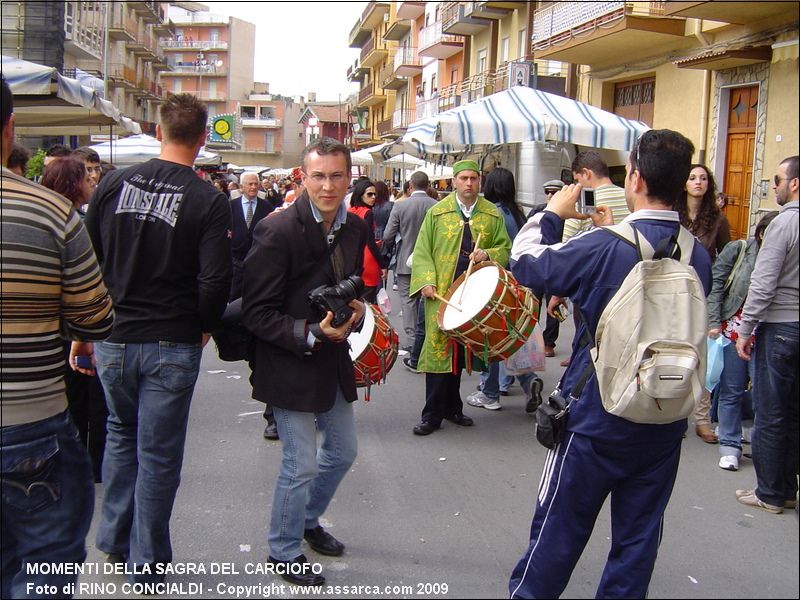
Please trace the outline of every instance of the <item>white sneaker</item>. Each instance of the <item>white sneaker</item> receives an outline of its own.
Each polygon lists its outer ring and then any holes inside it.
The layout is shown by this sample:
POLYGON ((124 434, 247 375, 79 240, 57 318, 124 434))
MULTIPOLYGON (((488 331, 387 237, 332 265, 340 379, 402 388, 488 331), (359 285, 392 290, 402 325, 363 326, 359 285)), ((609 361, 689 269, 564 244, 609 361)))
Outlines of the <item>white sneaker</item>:
POLYGON ((739 460, 737 456, 729 455, 721 456, 719 463, 719 467, 724 470, 733 471, 737 471, 739 467, 739 460))
POLYGON ((492 400, 485 396, 484 393, 479 391, 472 394, 467 397, 467 404, 474 407, 481 407, 490 410, 498 410, 502 408, 500 404, 499 400, 492 400))

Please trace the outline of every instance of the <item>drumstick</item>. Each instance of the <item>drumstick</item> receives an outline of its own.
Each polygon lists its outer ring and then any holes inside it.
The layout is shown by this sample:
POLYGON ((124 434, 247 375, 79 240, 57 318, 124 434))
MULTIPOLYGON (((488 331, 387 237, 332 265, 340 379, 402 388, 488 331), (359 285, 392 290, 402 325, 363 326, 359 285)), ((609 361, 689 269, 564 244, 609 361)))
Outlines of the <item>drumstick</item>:
POLYGON ((434 298, 455 309, 459 311, 460 312, 462 311, 461 307, 450 302, 443 297, 438 294, 434 294, 434 298))
MULTIPOLYGON (((474 264, 474 260, 470 259, 470 260, 465 276, 464 280, 461 286, 461 290, 458 302, 461 304, 463 300, 463 296, 466 288, 466 285, 472 271, 474 264)), ((474 251, 479 249, 479 245, 482 233, 479 232, 475 242, 474 251)))

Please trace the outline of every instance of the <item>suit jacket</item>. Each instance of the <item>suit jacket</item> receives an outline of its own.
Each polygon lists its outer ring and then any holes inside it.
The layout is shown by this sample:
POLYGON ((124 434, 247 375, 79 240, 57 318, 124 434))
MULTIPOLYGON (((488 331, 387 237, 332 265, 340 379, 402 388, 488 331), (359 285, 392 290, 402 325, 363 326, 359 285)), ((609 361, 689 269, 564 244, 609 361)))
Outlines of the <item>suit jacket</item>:
POLYGON ((397 260, 395 270, 396 274, 411 275, 411 268, 406 265, 409 256, 413 252, 417 237, 426 213, 437 202, 424 192, 415 190, 406 200, 396 204, 390 215, 383 237, 385 244, 390 244, 394 242, 395 234, 400 233, 401 241, 397 251, 397 260))
POLYGON ((254 215, 249 228, 247 227, 242 206, 242 197, 230 200, 231 217, 232 227, 232 256, 235 262, 244 260, 249 250, 252 243, 252 234, 258 222, 269 214, 274 209, 268 201, 257 197, 255 206, 254 215))
MULTIPOLYGON (((307 300, 308 292, 318 286, 338 283, 331 261, 329 248, 321 225, 314 220, 308 196, 304 194, 286 209, 258 223, 253 234, 253 244, 244 264, 243 322, 256 338, 253 380, 253 397, 277 407, 303 412, 325 412, 331 409, 335 401, 337 387, 341 388, 346 399, 351 402, 357 398, 353 366, 347 343, 320 342, 310 351, 307 341, 308 323, 318 323, 322 318, 307 300)), ((341 248, 345 276, 362 273, 365 244, 372 233, 362 219, 348 212, 346 221, 337 232, 332 246, 341 248)))

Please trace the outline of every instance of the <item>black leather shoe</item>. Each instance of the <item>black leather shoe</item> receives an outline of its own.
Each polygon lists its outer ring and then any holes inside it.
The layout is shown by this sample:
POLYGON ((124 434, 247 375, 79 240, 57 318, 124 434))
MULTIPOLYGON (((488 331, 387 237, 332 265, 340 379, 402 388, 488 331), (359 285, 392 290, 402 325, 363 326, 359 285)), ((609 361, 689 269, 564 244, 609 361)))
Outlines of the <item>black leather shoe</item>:
POLYGON ((312 529, 306 529, 304 533, 304 538, 313 550, 321 554, 329 556, 340 556, 344 553, 345 546, 320 526, 312 529))
POLYGON ((265 428, 263 435, 264 438, 270 440, 280 440, 279 436, 276 423, 274 422, 268 422, 265 428))
POLYGON ((445 419, 457 425, 462 426, 470 426, 474 425, 473 419, 467 416, 462 413, 445 417, 445 419))
POLYGON ((531 381, 529 395, 525 408, 525 413, 534 413, 542 402, 542 398, 541 394, 543 387, 543 382, 540 377, 536 377, 531 381))
POLYGON ((312 570, 312 565, 308 560, 305 555, 302 554, 290 561, 280 561, 269 555, 268 562, 273 566, 274 572, 287 582, 302 586, 316 586, 325 584, 325 578, 320 574, 315 574, 312 570))
POLYGON ((429 435, 441 427, 439 425, 435 425, 427 421, 423 421, 416 425, 413 429, 413 434, 423 436, 429 435))

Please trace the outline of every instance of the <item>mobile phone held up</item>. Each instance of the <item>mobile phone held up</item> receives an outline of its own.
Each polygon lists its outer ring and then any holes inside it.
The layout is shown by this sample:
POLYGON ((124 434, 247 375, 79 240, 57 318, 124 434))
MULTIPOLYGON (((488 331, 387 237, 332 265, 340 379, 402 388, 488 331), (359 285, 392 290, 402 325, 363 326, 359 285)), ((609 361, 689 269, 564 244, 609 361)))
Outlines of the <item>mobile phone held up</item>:
POLYGON ((73 360, 76 367, 84 369, 94 369, 94 365, 92 364, 92 360, 90 356, 76 355, 73 360))
POLYGON ((596 208, 595 201, 595 190, 588 188, 581 189, 581 194, 579 204, 579 212, 585 214, 595 212, 596 208))

